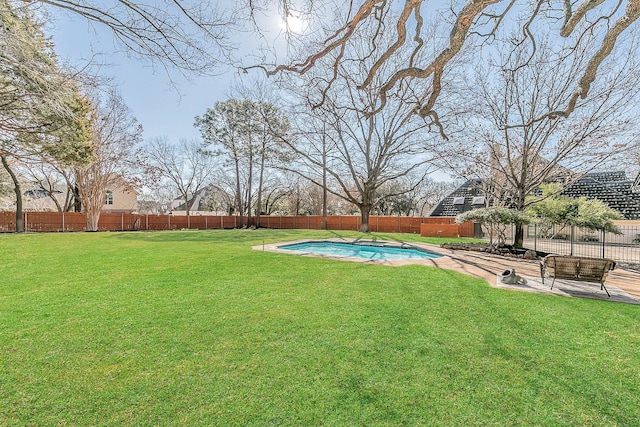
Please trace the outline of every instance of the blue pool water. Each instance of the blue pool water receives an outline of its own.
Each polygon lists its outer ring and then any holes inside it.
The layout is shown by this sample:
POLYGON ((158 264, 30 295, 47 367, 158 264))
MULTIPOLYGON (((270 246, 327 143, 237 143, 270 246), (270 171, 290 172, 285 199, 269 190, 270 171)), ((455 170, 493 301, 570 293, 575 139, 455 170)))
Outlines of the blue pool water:
POLYGON ((374 260, 388 261, 393 260, 420 259, 433 259, 443 256, 439 254, 422 250, 415 248, 402 248, 398 247, 361 244, 356 244, 333 242, 306 242, 280 246, 281 249, 299 251, 316 254, 333 256, 338 257, 353 257, 374 260))

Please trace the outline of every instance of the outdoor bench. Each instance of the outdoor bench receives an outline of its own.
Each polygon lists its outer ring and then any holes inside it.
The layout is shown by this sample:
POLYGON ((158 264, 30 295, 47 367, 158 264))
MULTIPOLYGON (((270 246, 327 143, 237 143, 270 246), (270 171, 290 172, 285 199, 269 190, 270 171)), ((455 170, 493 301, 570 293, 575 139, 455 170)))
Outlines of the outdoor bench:
POLYGON ((616 265, 615 261, 604 258, 592 258, 573 256, 567 256, 549 255, 540 261, 540 272, 543 285, 545 276, 553 278, 551 289, 553 289, 555 279, 561 279, 586 282, 601 283, 601 290, 604 290, 610 298, 610 295, 604 284, 609 271, 614 270, 616 265))

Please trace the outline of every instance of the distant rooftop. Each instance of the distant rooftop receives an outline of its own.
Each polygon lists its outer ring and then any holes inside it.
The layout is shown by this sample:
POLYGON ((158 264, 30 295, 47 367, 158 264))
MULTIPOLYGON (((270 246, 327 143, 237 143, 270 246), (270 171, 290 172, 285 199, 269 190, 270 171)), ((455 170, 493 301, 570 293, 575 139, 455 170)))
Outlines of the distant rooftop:
POLYGON ((484 199, 485 195, 479 188, 481 182, 478 180, 469 180, 459 187, 446 197, 435 207, 429 216, 454 217, 461 213, 477 208, 485 206, 484 199))
MULTIPOLYGON (((640 174, 635 180, 630 180, 625 171, 613 171, 611 172, 594 172, 585 175, 564 189, 562 194, 574 198, 583 197, 600 200, 611 208, 621 213, 626 220, 640 220, 640 174)), ((485 207, 484 198, 481 204, 479 197, 485 196, 481 189, 479 180, 469 180, 442 200, 434 209, 430 216, 440 216, 451 217, 479 207, 485 207)))

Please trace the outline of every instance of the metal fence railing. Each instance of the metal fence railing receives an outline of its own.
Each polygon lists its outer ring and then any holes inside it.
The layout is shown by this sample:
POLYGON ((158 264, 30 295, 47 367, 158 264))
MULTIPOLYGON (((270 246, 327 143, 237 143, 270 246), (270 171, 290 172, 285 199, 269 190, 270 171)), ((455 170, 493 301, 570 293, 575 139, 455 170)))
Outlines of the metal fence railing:
MULTIPOLYGON (((608 258, 620 262, 640 264, 640 221, 615 221, 622 234, 618 234, 593 231, 576 227, 562 227, 556 226, 549 228, 534 224, 526 227, 525 232, 524 247, 538 251, 563 255, 581 256, 599 258, 608 258)), ((512 238, 513 228, 510 234, 507 238, 512 238)))

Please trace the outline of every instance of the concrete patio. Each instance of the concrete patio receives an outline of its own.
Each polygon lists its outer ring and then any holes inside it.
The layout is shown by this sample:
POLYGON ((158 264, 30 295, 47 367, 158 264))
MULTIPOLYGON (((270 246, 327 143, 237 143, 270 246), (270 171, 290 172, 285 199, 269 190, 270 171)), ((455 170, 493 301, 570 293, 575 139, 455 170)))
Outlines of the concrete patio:
MULTIPOLYGON (((508 268, 514 268, 517 274, 524 277, 540 278, 539 260, 525 260, 500 256, 477 252, 458 250, 449 250, 432 245, 419 245, 448 256, 432 260, 433 265, 467 274, 484 279, 493 287, 504 287, 497 284, 496 277, 508 268)), ((605 282, 606 287, 617 287, 635 298, 640 299, 640 273, 634 271, 618 268, 610 272, 605 282)), ((558 287, 562 290, 562 283, 567 281, 556 280, 554 288, 558 287)), ((600 292, 598 284, 584 284, 588 286, 592 286, 600 292)), ((604 295, 603 299, 608 299, 605 292, 601 291, 604 295)), ((520 289, 532 291, 532 289, 524 288, 520 289)), ((559 293, 549 290, 548 293, 559 293)), ((517 287, 507 287, 511 289, 517 289, 517 287)), ((570 281, 567 285, 573 285, 570 281)))

